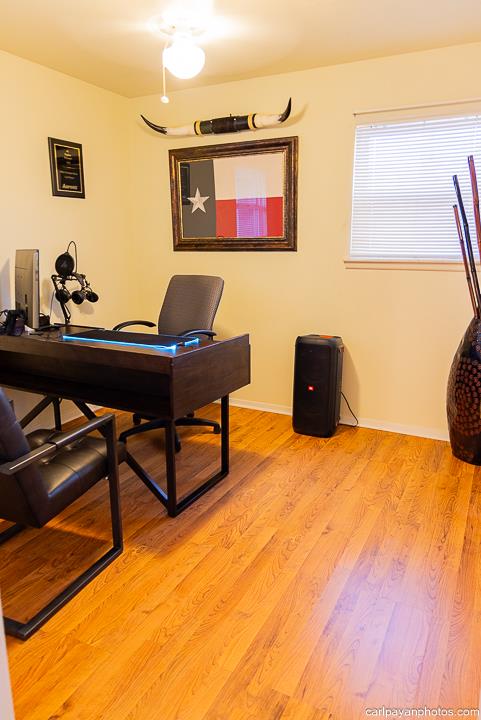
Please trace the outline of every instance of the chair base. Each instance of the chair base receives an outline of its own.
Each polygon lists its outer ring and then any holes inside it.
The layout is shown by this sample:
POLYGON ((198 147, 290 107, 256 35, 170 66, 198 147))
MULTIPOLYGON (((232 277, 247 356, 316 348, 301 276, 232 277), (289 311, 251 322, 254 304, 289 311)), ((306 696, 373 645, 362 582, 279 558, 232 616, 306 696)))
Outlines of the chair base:
MULTIPOLYGON (((150 430, 159 429, 165 429, 166 423, 161 420, 151 420, 128 429, 128 430, 122 432, 119 436, 119 441, 126 443, 127 438, 150 430)), ((177 433, 175 433, 175 453, 179 452, 181 449, 181 445, 179 437, 177 433)))
MULTIPOLYGON (((133 427, 121 433, 118 440, 125 442, 127 438, 148 431, 156 429, 165 429, 167 425, 167 421, 160 419, 153 419, 146 422, 142 422, 142 417, 137 413, 133 415, 133 427)), ((207 419, 194 417, 192 414, 186 416, 178 419, 174 422, 176 427, 211 427, 214 434, 221 434, 221 427, 219 423, 207 419)), ((181 443, 177 431, 175 434, 175 451, 178 452, 181 450, 181 443)))
POLYGON ((26 640, 30 637, 89 583, 105 568, 122 553, 122 546, 114 546, 44 607, 30 619, 23 623, 15 620, 6 616, 3 616, 6 634, 17 638, 21 640, 26 640))
POLYGON ((178 427, 184 426, 187 427, 212 427, 214 434, 220 434, 221 430, 219 423, 206 419, 202 418, 192 417, 186 416, 175 421, 175 425, 178 427))

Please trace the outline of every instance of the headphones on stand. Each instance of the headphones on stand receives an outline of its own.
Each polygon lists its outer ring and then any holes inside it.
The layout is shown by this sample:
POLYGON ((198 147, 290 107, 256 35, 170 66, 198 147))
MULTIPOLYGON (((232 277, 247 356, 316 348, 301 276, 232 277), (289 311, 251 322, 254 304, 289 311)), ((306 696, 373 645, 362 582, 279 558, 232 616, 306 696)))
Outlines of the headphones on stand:
POLYGON ((59 303, 67 326, 70 322, 71 314, 66 304, 71 300, 74 304, 78 305, 82 304, 85 300, 92 303, 96 303, 99 299, 98 294, 93 291, 90 284, 87 279, 85 274, 76 272, 77 258, 77 249, 75 241, 70 241, 66 251, 57 257, 55 264, 56 273, 51 276, 54 287, 55 297, 59 303), (71 291, 67 288, 67 282, 76 282, 80 285, 79 289, 71 291), (71 244, 75 249, 75 261, 69 251, 71 244))

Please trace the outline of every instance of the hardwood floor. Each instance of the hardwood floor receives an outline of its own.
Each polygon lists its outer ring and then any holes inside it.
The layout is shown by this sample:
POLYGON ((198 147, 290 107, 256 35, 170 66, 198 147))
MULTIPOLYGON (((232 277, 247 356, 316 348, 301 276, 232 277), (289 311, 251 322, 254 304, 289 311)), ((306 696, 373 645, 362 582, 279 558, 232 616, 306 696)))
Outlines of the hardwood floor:
MULTIPOLYGON (((365 717, 366 707, 478 707, 481 672, 481 470, 453 459, 447 443, 364 429, 341 428, 327 441, 293 434, 289 417, 231 408, 231 474, 177 519, 169 519, 163 508, 125 465, 121 473, 125 552, 26 644, 9 638, 8 645, 17 720, 352 720, 365 717)), ((0 548, 0 585, 6 612, 23 619, 100 555, 108 538, 108 500, 106 483, 99 484, 46 529, 25 531, 0 548)), ((218 436, 185 428, 178 462, 183 491, 212 471, 218 459, 218 436)), ((132 452, 152 473, 163 474, 162 433, 154 432, 128 440, 132 452)), ((212 405, 201 414, 216 418, 220 407, 212 405)), ((125 415, 119 418, 121 428, 130 420, 125 415)))

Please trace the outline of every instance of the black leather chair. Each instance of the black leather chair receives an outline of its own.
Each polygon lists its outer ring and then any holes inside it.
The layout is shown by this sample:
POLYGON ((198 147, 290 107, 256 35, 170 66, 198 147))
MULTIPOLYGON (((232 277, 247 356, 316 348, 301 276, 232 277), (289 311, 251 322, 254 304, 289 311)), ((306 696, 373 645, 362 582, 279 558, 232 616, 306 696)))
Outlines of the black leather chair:
POLYGON ((27 526, 41 528, 103 478, 108 477, 109 486, 113 547, 28 621, 23 623, 4 616, 6 633, 23 640, 27 639, 122 552, 123 546, 119 493, 118 461, 123 459, 124 447, 116 441, 115 417, 110 414, 93 419, 82 426, 67 432, 41 430, 25 435, 4 392, 0 388, 0 518, 15 524, 0 534, 0 545, 27 526), (87 437, 94 430, 99 430, 105 438, 87 437))
MULTIPOLYGON (((212 338, 217 334, 212 331, 213 323, 223 292, 224 282, 222 278, 216 276, 196 275, 175 275, 170 280, 159 316, 157 326, 159 334, 182 336, 195 336, 202 335, 212 338)), ((130 436, 154 429, 165 428, 165 423, 162 419, 134 414, 133 419, 134 427, 123 432, 120 436, 120 440, 124 442, 130 436), (142 423, 143 418, 148 422, 142 423)), ((217 422, 202 418, 195 417, 193 413, 176 420, 176 426, 203 426, 212 427, 214 433, 220 433, 220 427, 217 422)), ((137 320, 124 322, 115 326, 112 330, 121 330, 134 325, 141 325, 149 327, 156 327, 154 322, 137 320)), ((176 432, 175 443, 177 452, 181 449, 180 441, 176 432)))

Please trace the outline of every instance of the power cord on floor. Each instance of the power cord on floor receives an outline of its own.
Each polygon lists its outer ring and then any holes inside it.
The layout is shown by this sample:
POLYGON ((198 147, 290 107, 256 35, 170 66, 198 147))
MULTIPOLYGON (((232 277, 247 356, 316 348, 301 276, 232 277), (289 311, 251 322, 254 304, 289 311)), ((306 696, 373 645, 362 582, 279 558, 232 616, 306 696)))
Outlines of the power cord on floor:
POLYGON ((353 427, 357 427, 359 424, 358 418, 357 417, 351 408, 351 407, 346 397, 342 391, 341 392, 342 398, 343 398, 349 410, 349 411, 353 417, 355 419, 356 423, 353 427))

